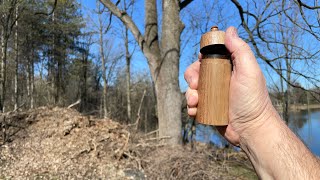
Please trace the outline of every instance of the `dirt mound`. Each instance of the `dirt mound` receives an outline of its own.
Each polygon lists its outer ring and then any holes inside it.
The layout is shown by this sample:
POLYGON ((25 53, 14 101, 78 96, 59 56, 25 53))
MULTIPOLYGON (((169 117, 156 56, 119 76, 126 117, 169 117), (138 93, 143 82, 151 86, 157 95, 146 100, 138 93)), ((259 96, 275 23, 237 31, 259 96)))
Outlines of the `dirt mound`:
POLYGON ((161 144, 150 139, 146 140, 135 134, 130 132, 123 126, 116 122, 105 119, 98 119, 91 117, 83 116, 76 111, 71 109, 41 107, 36 109, 25 112, 3 114, 0 120, 4 134, 0 139, 0 143, 5 141, 6 143, 0 146, 0 179, 68 179, 72 178, 77 179, 246 179, 254 176, 253 171, 250 165, 243 166, 243 162, 249 163, 243 154, 235 153, 217 152, 221 150, 204 147, 191 150, 185 146, 172 147, 161 144), (239 166, 232 162, 239 162, 239 166))

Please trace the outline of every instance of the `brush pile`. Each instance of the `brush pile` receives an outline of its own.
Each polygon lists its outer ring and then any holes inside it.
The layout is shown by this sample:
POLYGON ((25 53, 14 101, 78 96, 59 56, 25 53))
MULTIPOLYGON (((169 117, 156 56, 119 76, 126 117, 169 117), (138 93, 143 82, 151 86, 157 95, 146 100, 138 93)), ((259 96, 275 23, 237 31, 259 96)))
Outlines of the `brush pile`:
POLYGON ((173 147, 162 143, 156 138, 147 137, 138 133, 134 133, 129 128, 109 119, 99 119, 92 116, 84 116, 72 109, 43 107, 23 112, 14 112, 2 114, 0 118, 0 122, 2 129, 0 137, 0 179, 249 179, 256 178, 253 169, 244 154, 235 152, 229 149, 223 150, 203 145, 198 145, 192 149, 188 146, 177 146, 173 147))

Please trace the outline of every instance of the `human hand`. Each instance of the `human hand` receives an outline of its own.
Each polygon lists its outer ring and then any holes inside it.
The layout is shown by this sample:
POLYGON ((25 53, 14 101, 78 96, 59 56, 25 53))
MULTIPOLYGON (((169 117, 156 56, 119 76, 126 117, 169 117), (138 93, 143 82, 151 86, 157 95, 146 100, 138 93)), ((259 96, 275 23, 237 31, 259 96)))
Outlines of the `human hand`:
MULTIPOLYGON (((231 27, 226 30, 225 45, 231 55, 231 59, 233 63, 233 70, 230 82, 229 105, 229 126, 221 126, 217 127, 220 133, 230 142, 235 145, 239 145, 241 139, 245 138, 254 134, 254 132, 259 130, 260 127, 266 124, 267 120, 273 113, 273 107, 270 100, 266 86, 265 79, 255 57, 248 44, 238 37, 237 30, 233 27, 231 27)), ((185 78, 189 85, 186 95, 188 107, 188 114, 191 116, 195 116, 197 112, 198 96, 198 92, 197 92, 201 60, 202 56, 199 54, 199 60, 189 66, 185 73, 185 78)))

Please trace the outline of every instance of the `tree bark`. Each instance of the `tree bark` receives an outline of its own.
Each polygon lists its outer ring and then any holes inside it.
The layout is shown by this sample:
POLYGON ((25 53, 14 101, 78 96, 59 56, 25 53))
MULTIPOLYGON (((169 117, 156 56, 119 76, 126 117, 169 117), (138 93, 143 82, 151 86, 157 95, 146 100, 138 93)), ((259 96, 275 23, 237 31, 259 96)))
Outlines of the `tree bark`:
POLYGON ((160 136, 171 136, 170 142, 177 145, 181 140, 181 96, 178 77, 179 75, 180 42, 180 36, 183 29, 183 25, 180 19, 179 13, 180 13, 179 1, 163 0, 163 6, 162 13, 163 11, 162 29, 161 52, 161 60, 157 70, 159 73, 155 80, 156 84, 157 98, 158 104, 159 126, 159 130, 160 136))
MULTIPOLYGON (((284 120, 286 115, 285 110, 286 109, 285 102, 285 96, 284 85, 284 81, 281 77, 283 76, 283 74, 281 70, 278 71, 278 72, 280 80, 280 87, 281 99, 282 113, 282 117, 284 120)), ((282 65, 281 62, 277 62, 279 63, 279 69, 282 69, 282 65)))
MULTIPOLYGON (((19 106, 18 97, 18 73, 19 57, 19 52, 18 39, 19 41, 18 34, 18 20, 16 20, 15 24, 16 28, 15 35, 15 47, 16 53, 15 62, 15 66, 14 83, 14 111, 16 111, 17 110, 19 106)), ((18 19, 18 5, 16 8, 16 19, 18 19)))
MULTIPOLYGON (((50 97, 47 99, 51 99, 54 105, 57 103, 56 98, 56 75, 55 64, 56 54, 56 50, 55 46, 56 40, 55 34, 53 33, 52 40, 52 53, 51 62, 48 63, 49 68, 48 66, 49 72, 47 72, 51 74, 51 77, 48 75, 50 77, 51 81, 51 90, 50 97)), ((53 12, 52 15, 52 22, 54 25, 55 21, 55 12, 53 12)), ((53 31, 54 32, 54 28, 53 31)))
POLYGON ((101 13, 99 13, 99 40, 100 52, 100 56, 102 65, 102 70, 103 88, 103 117, 106 118, 108 117, 107 102, 107 82, 105 62, 104 46, 103 27, 101 13))
POLYGON ((127 112, 128 124, 131 123, 132 123, 131 118, 131 98, 130 87, 131 89, 130 82, 131 79, 130 74, 130 59, 131 59, 129 51, 128 31, 128 28, 125 28, 125 40, 126 58, 126 85, 127 103, 127 112))
POLYGON ((27 58, 27 65, 26 74, 27 78, 26 76, 27 90, 27 100, 28 100, 30 104, 29 105, 31 106, 30 100, 32 99, 30 99, 31 95, 31 68, 30 64, 32 56, 30 59, 30 56, 27 56, 28 60, 27 58))
POLYGON ((6 70, 7 52, 7 48, 8 40, 6 36, 5 30, 2 30, 1 33, 1 64, 0 81, 1 94, 0 97, 0 110, 1 112, 5 112, 5 105, 6 87, 6 70))
POLYGON ((180 41, 180 36, 183 29, 183 25, 179 17, 180 10, 179 1, 163 0, 162 15, 163 15, 162 22, 161 50, 159 46, 159 39, 157 17, 158 17, 157 10, 157 0, 145 0, 145 35, 144 37, 128 14, 117 7, 109 0, 100 0, 111 12, 121 20, 128 29, 130 29, 142 51, 148 60, 148 63, 155 86, 157 101, 157 110, 159 126, 159 136, 171 136, 169 143, 176 144, 180 142, 181 132, 181 96, 178 79, 179 71, 180 41))
POLYGON ((287 80, 286 87, 287 85, 287 90, 285 94, 285 108, 286 106, 285 113, 285 121, 287 125, 289 122, 289 117, 290 105, 291 101, 290 103, 291 91, 291 84, 290 86, 291 79, 290 66, 291 66, 289 62, 290 61, 287 57, 285 61, 286 61, 287 70, 286 75, 287 80))
POLYGON ((29 80, 30 86, 29 84, 30 92, 29 96, 30 104, 30 109, 33 109, 34 107, 34 85, 35 87, 34 82, 34 60, 33 60, 35 56, 35 53, 33 48, 31 58, 28 63, 29 63, 29 74, 28 72, 29 76, 29 80))
MULTIPOLYGON (((30 47, 32 49, 31 53, 28 53, 26 57, 27 57, 27 66, 26 73, 27 77, 26 78, 27 96, 27 102, 26 104, 30 107, 28 108, 33 109, 34 107, 34 63, 35 51, 34 46, 32 43, 30 47)), ((29 40, 29 36, 31 35, 26 36, 26 38, 27 43, 29 40)))
POLYGON ((139 47, 144 50, 144 53, 148 60, 148 62, 152 77, 154 82, 155 82, 158 73, 157 70, 160 63, 161 56, 160 51, 159 42, 158 23, 157 2, 157 0, 145 0, 145 37, 144 35, 145 42, 146 43, 139 47), (151 53, 149 56, 149 52, 151 53))
POLYGON ((88 67, 88 52, 89 48, 86 48, 84 44, 83 47, 83 49, 84 51, 82 55, 82 70, 80 79, 81 79, 80 85, 79 89, 80 87, 80 112, 81 112, 85 111, 88 103, 87 102, 87 85, 88 67))

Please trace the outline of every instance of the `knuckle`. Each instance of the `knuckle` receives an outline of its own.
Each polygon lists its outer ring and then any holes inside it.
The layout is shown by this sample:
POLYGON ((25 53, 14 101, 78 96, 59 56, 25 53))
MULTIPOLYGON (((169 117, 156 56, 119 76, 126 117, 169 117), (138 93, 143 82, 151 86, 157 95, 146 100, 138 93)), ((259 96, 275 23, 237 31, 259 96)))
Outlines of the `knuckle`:
POLYGON ((190 90, 189 86, 185 94, 186 99, 188 99, 190 92, 191 88, 190 90))
POLYGON ((191 68, 189 68, 191 67, 187 68, 184 74, 184 77, 187 82, 188 82, 188 80, 190 77, 191 72, 191 68))

